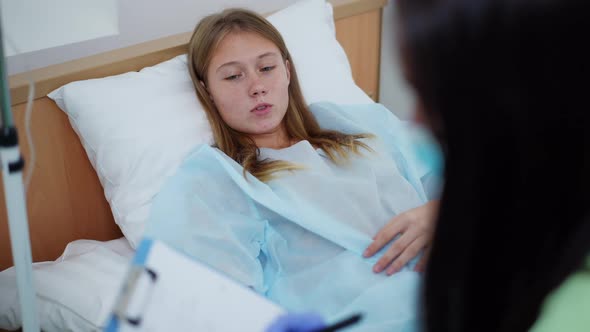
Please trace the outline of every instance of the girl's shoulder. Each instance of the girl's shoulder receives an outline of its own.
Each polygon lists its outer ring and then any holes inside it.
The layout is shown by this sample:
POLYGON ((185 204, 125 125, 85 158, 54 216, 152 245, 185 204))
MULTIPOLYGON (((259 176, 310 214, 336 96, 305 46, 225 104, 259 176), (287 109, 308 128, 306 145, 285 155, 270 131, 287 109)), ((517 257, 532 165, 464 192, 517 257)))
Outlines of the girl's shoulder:
POLYGON ((362 104, 337 104, 326 102, 318 102, 310 105, 310 110, 314 115, 322 128, 327 129, 336 130, 347 133, 353 133, 366 132, 378 135, 391 131, 402 126, 402 121, 398 119, 395 115, 384 106, 378 103, 362 104))

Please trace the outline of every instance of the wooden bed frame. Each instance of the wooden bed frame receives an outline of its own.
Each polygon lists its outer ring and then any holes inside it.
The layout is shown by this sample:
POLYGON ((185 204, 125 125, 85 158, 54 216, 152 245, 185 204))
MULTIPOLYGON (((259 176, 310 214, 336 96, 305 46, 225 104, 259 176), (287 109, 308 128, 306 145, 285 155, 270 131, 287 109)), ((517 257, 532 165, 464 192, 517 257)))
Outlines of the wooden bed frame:
MULTIPOLYGON (((55 260, 63 251, 68 242, 78 239, 110 240, 121 237, 122 233, 115 223, 97 176, 77 136, 71 127, 67 117, 45 94, 69 82, 118 74, 151 66, 186 52, 186 46, 191 34, 189 32, 144 43, 36 70, 9 77, 14 118, 19 132, 20 149, 26 161, 29 153, 24 130, 24 113, 27 94, 27 77, 32 76, 36 82, 36 92, 31 125, 37 159, 33 176, 27 197, 27 203, 33 261, 55 260)), ((378 101, 381 25, 382 8, 387 4, 387 0, 329 0, 333 5, 338 40, 346 51, 356 83, 374 100, 378 101)), ((13 265, 4 199, 4 192, 0 190, 0 271, 13 265)))

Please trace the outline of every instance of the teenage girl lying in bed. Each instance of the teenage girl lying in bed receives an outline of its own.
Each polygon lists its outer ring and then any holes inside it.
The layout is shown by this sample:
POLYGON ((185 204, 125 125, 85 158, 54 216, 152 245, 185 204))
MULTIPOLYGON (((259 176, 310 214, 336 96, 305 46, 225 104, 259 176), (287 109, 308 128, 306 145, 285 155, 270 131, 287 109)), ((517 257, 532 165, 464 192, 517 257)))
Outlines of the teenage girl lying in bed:
POLYGON ((294 64, 278 31, 260 15, 245 10, 227 10, 221 13, 207 17, 198 24, 189 45, 189 69, 199 99, 204 106, 214 134, 215 146, 201 145, 185 161, 156 198, 145 235, 159 240, 221 271, 290 310, 316 310, 329 319, 361 310, 367 314, 362 328, 374 331, 403 331, 416 329, 416 304, 419 276, 418 272, 424 264, 426 255, 419 256, 430 243, 437 203, 424 188, 423 181, 437 171, 424 169, 405 138, 407 131, 403 124, 380 105, 337 106, 332 104, 315 104, 308 108, 302 96, 294 64))

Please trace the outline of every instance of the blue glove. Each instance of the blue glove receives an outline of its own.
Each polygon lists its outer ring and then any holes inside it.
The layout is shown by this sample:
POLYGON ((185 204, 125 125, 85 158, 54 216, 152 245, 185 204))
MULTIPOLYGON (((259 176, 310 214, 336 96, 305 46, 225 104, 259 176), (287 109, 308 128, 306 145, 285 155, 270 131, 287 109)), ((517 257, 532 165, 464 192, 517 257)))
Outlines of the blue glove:
POLYGON ((319 314, 313 313, 289 313, 279 317, 267 328, 266 332, 309 332, 321 329, 325 327, 326 325, 323 319, 319 314))

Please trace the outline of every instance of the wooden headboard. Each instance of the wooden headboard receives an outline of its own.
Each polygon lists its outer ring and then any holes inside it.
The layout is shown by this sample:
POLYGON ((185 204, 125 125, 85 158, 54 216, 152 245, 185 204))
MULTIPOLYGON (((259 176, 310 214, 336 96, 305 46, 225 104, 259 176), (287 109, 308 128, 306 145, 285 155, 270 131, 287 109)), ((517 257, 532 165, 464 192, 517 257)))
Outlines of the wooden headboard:
MULTIPOLYGON (((98 179, 77 136, 71 127, 66 115, 45 94, 69 82, 118 74, 151 66, 186 52, 187 45, 191 32, 144 43, 36 70, 9 77, 14 118, 18 129, 21 152, 28 161, 29 152, 24 132, 24 115, 27 93, 27 77, 32 76, 36 82, 36 92, 31 126, 37 159, 33 176, 27 196, 27 205, 33 260, 38 261, 54 260, 62 253, 67 243, 77 239, 109 240, 121 237, 122 233, 114 222, 112 214, 98 179)), ((378 100, 381 26, 382 9, 388 0, 329 0, 333 5, 338 40, 346 51, 356 83, 374 100, 378 100)), ((8 231, 6 209, 4 205, 4 192, 0 190, 0 270, 13 266, 8 231)))

